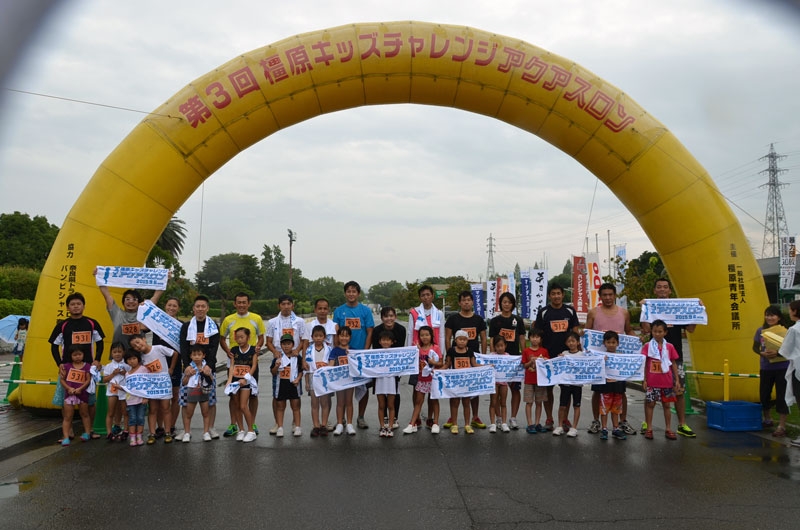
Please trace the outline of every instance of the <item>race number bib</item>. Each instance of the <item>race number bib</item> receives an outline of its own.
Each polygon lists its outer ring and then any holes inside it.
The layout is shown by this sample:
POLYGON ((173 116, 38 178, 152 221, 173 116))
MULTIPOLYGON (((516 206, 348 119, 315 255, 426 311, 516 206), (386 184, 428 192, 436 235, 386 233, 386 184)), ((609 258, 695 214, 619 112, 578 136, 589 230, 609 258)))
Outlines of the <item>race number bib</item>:
POLYGON ((322 368, 327 366, 329 365, 325 362, 317 361, 315 364, 317 369, 322 368))
POLYGON ((92 331, 82 331, 78 332, 72 332, 72 344, 91 344, 92 340, 92 331))
POLYGON ((339 356, 338 359, 338 363, 340 366, 343 365, 347 365, 348 363, 348 358, 345 354, 345 356, 339 356))
POLYGON ((140 334, 141 330, 141 325, 137 322, 138 323, 124 324, 121 327, 122 334, 127 335, 136 335, 140 334))
POLYGON ((159 358, 147 364, 145 364, 145 366, 149 372, 150 373, 158 373, 162 372, 162 364, 159 358))
POLYGON ((508 343, 513 343, 515 340, 516 331, 512 329, 500 329, 499 331, 499 335, 508 343))
POLYGON ((420 360, 419 362, 419 366, 420 374, 427 365, 427 361, 423 360, 420 360))
POLYGON ((209 344, 209 338, 204 335, 204 333, 197 333, 196 338, 194 344, 207 345, 209 344))
POLYGON ((243 378, 250 373, 250 365, 233 365, 232 370, 233 368, 233 377, 239 379, 243 378))
POLYGON ((550 324, 551 330, 556 333, 559 333, 568 331, 568 320, 558 320, 556 321, 551 321, 550 324))
POLYGON ((88 381, 90 374, 84 371, 72 368, 69 371, 66 378, 67 381, 76 383, 83 384, 88 381))
POLYGON ((471 363, 469 358, 459 357, 455 357, 454 360, 454 365, 456 369, 470 368, 471 367, 471 363))
POLYGON ((292 336, 293 338, 295 330, 292 328, 283 328, 281 332, 281 337, 287 334, 292 336))
POLYGON ((660 360, 651 359, 649 371, 651 372, 649 373, 662 373, 662 367, 661 369, 662 364, 660 360))
POLYGON ((291 366, 287 366, 285 367, 280 369, 279 374, 280 379, 289 380, 290 378, 291 366))
POLYGON ((468 340, 475 340, 477 337, 477 330, 474 326, 469 328, 462 328, 462 330, 466 332, 468 336, 468 340))
POLYGON ((345 321, 345 326, 352 330, 360 330, 361 328, 361 322, 360 318, 346 318, 345 321))

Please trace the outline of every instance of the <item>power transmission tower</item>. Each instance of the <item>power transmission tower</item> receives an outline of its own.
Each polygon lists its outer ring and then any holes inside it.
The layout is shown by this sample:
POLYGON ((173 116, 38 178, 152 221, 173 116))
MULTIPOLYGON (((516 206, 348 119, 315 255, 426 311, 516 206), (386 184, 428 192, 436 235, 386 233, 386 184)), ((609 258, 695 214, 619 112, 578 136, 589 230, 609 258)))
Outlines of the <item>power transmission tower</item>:
POLYGON ((784 158, 786 155, 777 155, 771 143, 769 153, 759 160, 768 160, 768 168, 759 173, 768 173, 768 182, 760 187, 768 187, 768 198, 761 258, 778 256, 780 239, 781 234, 788 236, 788 230, 781 196, 780 188, 787 185, 778 181, 779 174, 787 170, 778 168, 778 160, 784 158))
POLYGON ((494 239, 491 233, 488 239, 488 257, 486 277, 487 281, 496 276, 494 261, 494 239))

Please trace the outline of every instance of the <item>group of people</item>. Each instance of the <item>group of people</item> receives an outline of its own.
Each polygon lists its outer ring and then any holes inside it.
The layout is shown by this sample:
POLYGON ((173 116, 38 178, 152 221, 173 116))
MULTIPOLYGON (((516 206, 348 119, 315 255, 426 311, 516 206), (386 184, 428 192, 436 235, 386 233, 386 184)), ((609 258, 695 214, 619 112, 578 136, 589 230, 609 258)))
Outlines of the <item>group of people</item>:
MULTIPOLYGON (((199 402, 203 421, 202 441, 217 439, 216 421, 218 349, 226 355, 230 423, 221 435, 247 443, 255 440, 260 431, 255 422, 259 404, 259 351, 269 350, 274 425, 268 433, 282 438, 285 432, 302 437, 301 402, 305 387, 311 403, 311 437, 349 435, 369 428, 365 414, 371 392, 351 388, 335 392, 335 409, 331 394, 316 396, 310 377, 319 368, 347 363, 349 350, 418 346, 420 373, 408 378, 414 392, 409 424, 400 432, 413 435, 422 427, 423 409, 427 397, 427 426, 434 435, 447 428, 453 435, 460 432, 459 405, 467 435, 488 427, 490 433, 518 430, 517 414, 524 401, 527 433, 551 432, 555 436, 577 437, 583 386, 562 385, 554 416, 554 387, 537 385, 536 360, 581 353, 580 326, 575 309, 564 303, 564 290, 556 284, 549 287, 547 306, 540 308, 535 321, 527 331, 523 319, 515 314, 516 300, 510 292, 499 297, 499 314, 487 322, 475 312, 470 290, 459 294, 459 311, 447 318, 433 303, 433 289, 426 285, 419 289, 420 306, 411 309, 407 328, 398 323, 395 309, 383 306, 377 327, 370 309, 358 301, 362 290, 354 280, 344 285, 345 302, 331 313, 329 302, 322 297, 314 301, 315 318, 309 323, 294 313, 294 301, 288 294, 279 297, 279 314, 266 322, 250 310, 250 296, 243 292, 234 296, 235 311, 218 325, 208 315, 209 299, 201 295, 194 300, 191 319, 182 324, 177 352, 155 333, 150 345, 136 314, 143 297, 135 290, 124 291, 120 309, 106 287, 100 287, 115 329, 110 357, 103 366, 104 334, 98 322, 84 315, 85 299, 77 292, 66 297, 69 317, 55 326, 50 341, 60 380, 53 402, 63 406, 63 445, 71 444, 73 415, 78 410, 84 427, 83 440, 100 437, 91 431, 93 421, 92 366, 108 386, 107 436, 111 440, 128 440, 131 446, 175 441, 179 416, 183 421, 182 442, 191 442, 191 420, 199 402), (488 426, 479 417, 479 397, 450 399, 447 419, 440 415, 439 400, 431 398, 432 370, 477 367, 475 353, 519 355, 526 371, 524 383, 498 383, 490 401, 488 426), (173 387, 171 399, 149 400, 148 437, 144 441, 145 399, 125 395, 125 379, 141 372, 168 372, 173 387), (285 424, 287 400, 292 416, 291 427, 285 424)), ((642 325, 642 331, 651 337, 642 347, 645 363, 645 421, 640 432, 652 440, 655 404, 662 402, 666 438, 696 437, 684 418, 685 374, 683 368, 682 331, 693 332, 694 326, 674 326, 658 321, 642 325), (678 428, 672 431, 670 405, 674 403, 678 414, 678 428)), ((628 423, 624 381, 592 386, 592 419, 588 432, 621 440, 638 432, 628 423)), ((606 352, 615 353, 622 334, 632 334, 629 312, 616 304, 616 287, 604 283, 599 290, 601 304, 590 311, 584 328, 601 331, 606 352)), ((377 399, 378 434, 391 438, 400 425, 400 377, 376 378, 369 386, 377 399)), ((663 277, 654 284, 657 299, 671 296, 670 282, 663 277)), ((170 297, 163 306, 166 313, 178 315, 178 300, 170 297)), ((759 345, 764 360, 776 353, 759 345)), ((156 304, 163 292, 156 291, 151 299, 156 304)), ((785 414, 786 407, 779 400, 778 413, 785 414)), ((777 364, 761 365, 777 371, 777 364)))

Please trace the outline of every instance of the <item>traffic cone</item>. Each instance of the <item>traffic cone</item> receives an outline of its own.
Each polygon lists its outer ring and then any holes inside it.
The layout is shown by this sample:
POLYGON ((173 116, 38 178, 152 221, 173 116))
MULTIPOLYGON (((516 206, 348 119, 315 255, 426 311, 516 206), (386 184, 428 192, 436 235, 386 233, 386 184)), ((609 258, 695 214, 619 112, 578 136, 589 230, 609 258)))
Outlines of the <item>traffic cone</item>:
MULTIPOLYGON (((21 364, 14 364, 11 371, 10 380, 16 381, 21 379, 21 364)), ((18 383, 9 383, 8 386, 6 395, 2 401, 3 404, 9 404, 8 396, 19 386, 18 383)), ((15 355, 14 360, 15 363, 19 363, 20 359, 19 355, 15 355)))

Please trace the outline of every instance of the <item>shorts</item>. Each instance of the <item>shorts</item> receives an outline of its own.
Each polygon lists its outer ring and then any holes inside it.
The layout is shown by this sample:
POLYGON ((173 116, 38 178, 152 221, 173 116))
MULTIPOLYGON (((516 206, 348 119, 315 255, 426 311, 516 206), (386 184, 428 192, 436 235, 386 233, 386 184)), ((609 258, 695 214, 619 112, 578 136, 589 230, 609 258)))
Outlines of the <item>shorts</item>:
POLYGON ((508 383, 509 389, 512 391, 519 391, 522 387, 522 383, 518 381, 514 381, 516 382, 512 382, 508 383))
POLYGON ((300 399, 300 395, 302 394, 302 382, 296 386, 288 379, 280 379, 276 396, 274 397, 279 401, 283 401, 296 399, 300 399))
POLYGON ((524 388, 523 399, 525 403, 542 403, 548 401, 547 391, 546 387, 525 383, 524 388))
POLYGON ((187 395, 186 399, 187 403, 197 403, 208 402, 210 398, 210 394, 203 391, 202 387, 186 387, 187 395))
POLYGON ((602 415, 613 414, 621 414, 622 412, 623 394, 614 392, 604 393, 601 393, 600 404, 600 412, 602 415))
POLYGON ((179 368, 179 366, 176 366, 171 376, 171 382, 173 388, 181 386, 183 376, 183 372, 179 368))
POLYGON ((90 407, 95 405, 96 403, 96 393, 90 393, 88 396, 88 400, 87 402, 90 407))
POLYGON ((582 386, 576 385, 570 385, 560 384, 559 386, 561 390, 559 404, 560 407, 569 407, 571 400, 573 408, 578 408, 581 406, 582 392, 582 386))
POLYGON ((82 402, 79 396, 75 395, 68 395, 64 400, 64 405, 79 405, 84 402, 82 402))
POLYGON ((432 381, 417 381, 416 385, 414 389, 416 391, 423 394, 429 394, 431 390, 432 381))
POLYGON ((142 403, 131 405, 127 405, 128 419, 128 428, 136 426, 144 426, 145 412, 146 406, 142 403))
POLYGON ((670 387, 666 388, 656 388, 647 386, 645 394, 645 403, 652 403, 660 402, 665 403, 674 403, 677 401, 674 389, 670 387))
MULTIPOLYGON (((208 401, 209 406, 215 406, 217 402, 216 389, 217 388, 216 381, 216 373, 212 372, 212 383, 211 390, 208 401)), ((188 390, 186 386, 181 386, 179 390, 179 406, 186 406, 187 402, 187 396, 188 390)))
POLYGON ((397 395, 397 379, 394 375, 389 377, 383 377, 375 379, 375 394, 397 395))

